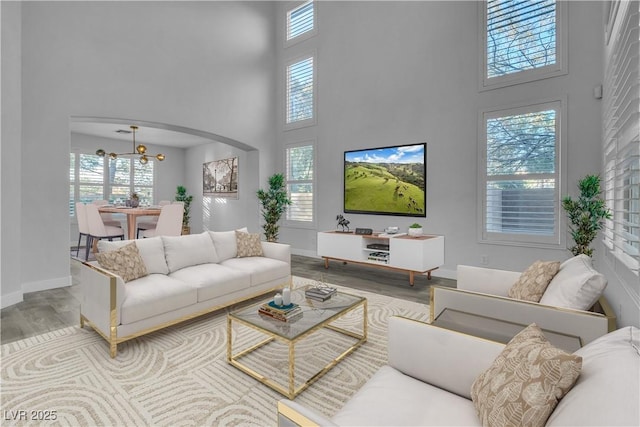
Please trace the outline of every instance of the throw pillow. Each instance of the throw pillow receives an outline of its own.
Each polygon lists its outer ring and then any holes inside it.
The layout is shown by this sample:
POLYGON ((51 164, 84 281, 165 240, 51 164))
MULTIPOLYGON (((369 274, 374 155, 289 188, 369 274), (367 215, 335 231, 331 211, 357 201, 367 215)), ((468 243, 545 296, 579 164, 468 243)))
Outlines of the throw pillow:
POLYGON ((544 426, 547 420, 560 399, 571 389, 577 380, 582 366, 582 358, 559 349, 550 344, 536 324, 531 324, 512 339, 494 361, 490 367, 476 378, 471 388, 471 397, 479 417, 484 426, 544 426))
POLYGON ((116 250, 95 254, 97 260, 101 267, 114 273, 122 278, 125 283, 148 275, 146 267, 134 241, 116 250))
POLYGON ((256 233, 248 233, 242 232, 235 230, 237 245, 237 257, 242 257, 263 256, 262 247, 260 239, 260 235, 256 233))
POLYGON ((536 261, 524 271, 514 285, 508 290, 508 296, 517 299, 535 302, 539 302, 549 284, 560 268, 560 262, 554 261, 536 261))
POLYGON ((587 310, 591 308, 595 302, 599 299, 607 285, 607 279, 593 268, 591 257, 582 254, 577 256, 573 257, 561 264, 560 270, 550 283, 544 294, 540 300, 541 305, 542 304, 579 310, 587 310))

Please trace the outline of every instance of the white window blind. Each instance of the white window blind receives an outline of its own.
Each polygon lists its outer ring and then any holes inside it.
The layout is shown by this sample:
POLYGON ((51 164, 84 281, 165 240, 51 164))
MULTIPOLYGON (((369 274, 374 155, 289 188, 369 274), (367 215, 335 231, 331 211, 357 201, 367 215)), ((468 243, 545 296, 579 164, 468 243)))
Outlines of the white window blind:
POLYGON ((609 28, 615 28, 605 49, 605 76, 603 84, 604 193, 607 206, 612 211, 612 218, 605 221, 603 239, 606 250, 630 270, 638 275, 640 263, 640 73, 640 45, 639 2, 616 2, 615 13, 610 16, 609 28))
POLYGON ((105 158, 96 155, 75 152, 70 154, 70 165, 69 176, 70 180, 69 199, 69 210, 70 216, 75 216, 75 202, 91 203, 96 200, 107 200, 112 203, 127 200, 132 192, 136 192, 143 204, 153 204, 154 174, 154 163, 151 159, 146 165, 140 164, 137 159, 119 158, 115 160, 110 159, 105 163, 105 158))
POLYGON ((564 25, 564 20, 560 19, 564 9, 560 2, 552 0, 488 0, 484 5, 483 37, 484 45, 484 86, 498 85, 502 83, 511 84, 546 77, 548 73, 562 71, 562 33, 559 28, 564 25))
POLYGON ((292 203, 287 209, 286 214, 287 221, 313 222, 314 218, 314 149, 313 145, 297 145, 286 148, 286 184, 288 196, 292 203))
POLYGON ((286 77, 286 124, 313 119, 314 111, 314 58, 312 56, 290 64, 287 66, 286 77))
POLYGON ((554 102, 513 109, 488 112, 483 114, 483 133, 480 137, 484 140, 483 191, 483 234, 482 239, 489 241, 507 241, 527 243, 558 244, 559 170, 558 154, 559 150, 559 122, 560 102, 554 102))
POLYGON ((309 1, 287 12, 287 22, 286 37, 287 41, 291 40, 313 30, 315 25, 314 20, 315 19, 314 12, 314 5, 313 1, 309 1))

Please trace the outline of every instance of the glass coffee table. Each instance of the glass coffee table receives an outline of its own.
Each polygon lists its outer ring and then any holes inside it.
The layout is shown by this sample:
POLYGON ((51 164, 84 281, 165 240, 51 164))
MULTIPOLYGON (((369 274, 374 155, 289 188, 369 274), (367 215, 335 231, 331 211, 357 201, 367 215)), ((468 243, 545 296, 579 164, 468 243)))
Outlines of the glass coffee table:
POLYGON ((304 287, 291 291, 291 301, 300 305, 303 312, 291 321, 282 321, 259 314, 258 308, 269 299, 229 313, 227 319, 227 359, 228 363, 287 397, 293 399, 347 356, 353 352, 367 340, 367 298, 339 292, 326 301, 321 302, 305 298, 304 287), (296 344, 307 338, 313 339, 312 335, 323 329, 330 330, 349 337, 350 346, 340 354, 296 386, 295 373, 296 344), (241 360, 251 353, 264 347, 275 340, 284 344, 288 350, 288 377, 285 385, 273 378, 258 372, 259 367, 250 368, 241 360), (250 328, 267 337, 256 343, 234 354, 233 344, 234 324, 250 328), (356 316, 361 312, 362 318, 362 331, 352 331, 332 324, 353 311, 356 316))

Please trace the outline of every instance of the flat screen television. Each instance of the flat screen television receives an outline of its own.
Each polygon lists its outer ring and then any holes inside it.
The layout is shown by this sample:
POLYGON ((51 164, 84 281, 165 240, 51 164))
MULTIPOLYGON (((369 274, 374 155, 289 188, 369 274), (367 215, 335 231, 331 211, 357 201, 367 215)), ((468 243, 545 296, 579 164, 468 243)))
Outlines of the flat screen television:
POLYGON ((348 151, 344 151, 344 212, 348 213, 404 216, 415 217, 426 217, 426 143, 410 144, 348 151))

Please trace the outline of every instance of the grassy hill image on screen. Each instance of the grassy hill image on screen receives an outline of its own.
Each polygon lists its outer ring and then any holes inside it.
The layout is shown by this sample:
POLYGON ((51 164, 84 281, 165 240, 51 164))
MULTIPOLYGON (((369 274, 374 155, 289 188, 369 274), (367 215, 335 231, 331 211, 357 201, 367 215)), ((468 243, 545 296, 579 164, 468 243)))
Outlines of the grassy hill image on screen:
POLYGON ((344 209, 345 213, 363 213, 414 216, 422 217, 426 216, 426 203, 425 199, 426 179, 425 174, 426 144, 421 144, 398 146, 345 152, 345 176, 344 209))

